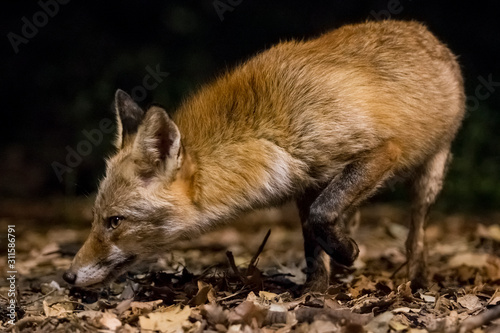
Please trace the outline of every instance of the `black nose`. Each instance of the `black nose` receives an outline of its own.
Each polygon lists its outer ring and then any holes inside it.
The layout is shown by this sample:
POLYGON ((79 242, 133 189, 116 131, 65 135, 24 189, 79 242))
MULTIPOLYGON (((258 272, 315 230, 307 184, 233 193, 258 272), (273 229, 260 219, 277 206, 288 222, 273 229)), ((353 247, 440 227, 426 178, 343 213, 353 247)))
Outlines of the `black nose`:
POLYGON ((67 282, 73 285, 76 280, 76 274, 75 274, 70 271, 66 271, 63 275, 63 279, 67 282))

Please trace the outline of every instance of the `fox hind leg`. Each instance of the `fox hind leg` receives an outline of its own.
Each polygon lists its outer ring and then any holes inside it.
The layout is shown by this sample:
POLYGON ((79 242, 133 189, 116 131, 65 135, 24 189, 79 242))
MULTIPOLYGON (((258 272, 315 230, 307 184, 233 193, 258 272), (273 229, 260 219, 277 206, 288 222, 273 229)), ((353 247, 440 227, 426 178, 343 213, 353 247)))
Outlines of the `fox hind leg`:
POLYGON ((408 276, 412 282, 411 283, 412 289, 426 288, 428 281, 426 261, 425 230, 425 222, 428 211, 430 207, 434 202, 442 187, 447 165, 451 159, 451 155, 448 146, 434 155, 423 164, 418 170, 412 185, 412 204, 410 229, 406 243, 407 256, 408 260, 408 276))

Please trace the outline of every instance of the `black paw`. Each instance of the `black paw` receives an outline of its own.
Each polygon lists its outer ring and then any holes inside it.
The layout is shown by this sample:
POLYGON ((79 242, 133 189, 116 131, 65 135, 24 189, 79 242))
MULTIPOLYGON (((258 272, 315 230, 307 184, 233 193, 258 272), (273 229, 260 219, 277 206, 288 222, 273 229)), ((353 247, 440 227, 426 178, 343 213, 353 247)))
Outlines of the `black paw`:
POLYGON ((351 238, 345 235, 339 235, 325 238, 318 237, 317 240, 318 243, 322 248, 335 262, 339 264, 347 267, 351 266, 357 258, 359 254, 359 249, 357 243, 351 238))

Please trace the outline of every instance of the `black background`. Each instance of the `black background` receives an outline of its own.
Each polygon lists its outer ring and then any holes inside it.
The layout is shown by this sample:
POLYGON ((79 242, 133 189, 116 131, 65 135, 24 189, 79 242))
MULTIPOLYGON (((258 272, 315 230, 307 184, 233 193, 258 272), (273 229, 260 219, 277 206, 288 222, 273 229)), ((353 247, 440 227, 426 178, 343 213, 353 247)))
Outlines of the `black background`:
MULTIPOLYGON (((233 8, 224 12, 221 21, 212 1, 85 1, 73 0, 59 6, 58 12, 38 28, 38 32, 15 52, 8 37, 10 33, 22 36, 23 17, 33 23, 33 16, 44 9, 37 1, 19 1, 2 4, 1 83, 0 197, 72 196, 92 193, 104 169, 104 159, 112 150, 113 133, 105 134, 102 143, 92 147, 91 152, 60 181, 53 169, 53 162, 66 163, 67 147, 74 149, 84 140, 83 130, 98 129, 102 118, 114 119, 111 107, 114 92, 118 87, 128 91, 141 84, 148 67, 170 73, 141 103, 160 102, 173 112, 181 100, 226 69, 283 39, 312 37, 347 23, 379 19, 390 14, 392 19, 414 19, 423 22, 458 55, 465 76, 469 110, 460 134, 454 145, 455 160, 451 168, 441 203, 444 208, 477 210, 496 207, 500 201, 500 26, 495 1, 476 1, 465 3, 457 1, 384 0, 368 1, 281 1, 221 0, 233 8), (482 87, 480 77, 499 83, 491 93, 482 87), (476 90, 489 96, 479 99, 476 90)), ((42 3, 55 3, 51 0, 42 3)))

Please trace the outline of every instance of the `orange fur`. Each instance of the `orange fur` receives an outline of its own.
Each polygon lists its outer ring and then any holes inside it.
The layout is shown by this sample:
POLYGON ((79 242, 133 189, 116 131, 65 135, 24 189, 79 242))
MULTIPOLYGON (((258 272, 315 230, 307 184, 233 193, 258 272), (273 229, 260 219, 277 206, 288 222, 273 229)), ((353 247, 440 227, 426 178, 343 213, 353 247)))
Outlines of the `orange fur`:
MULTIPOLYGON (((160 107, 153 107, 144 114, 123 91, 117 93, 119 136, 117 141, 118 153, 109 160, 106 178, 102 181, 96 202, 93 235, 103 243, 111 242, 127 254, 146 256, 163 249, 168 249, 178 238, 191 236, 243 211, 275 205, 301 197, 310 189, 319 190, 354 163, 373 163, 373 177, 360 184, 359 200, 354 197, 345 205, 353 205, 373 192, 381 180, 419 168, 440 151, 447 149, 460 125, 464 112, 464 92, 460 70, 454 55, 421 24, 416 22, 384 21, 348 25, 311 40, 283 42, 259 54, 226 73, 186 100, 171 120, 160 107), (105 223, 115 214, 125 218, 115 230, 110 230, 105 223), (122 239, 110 233, 123 233, 122 239)), ((83 256, 98 256, 98 249, 86 243, 69 271, 77 275, 83 256)), ((90 282, 77 279, 75 283, 82 285, 90 282)))

